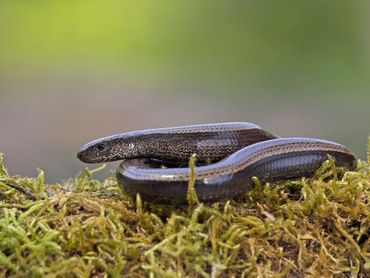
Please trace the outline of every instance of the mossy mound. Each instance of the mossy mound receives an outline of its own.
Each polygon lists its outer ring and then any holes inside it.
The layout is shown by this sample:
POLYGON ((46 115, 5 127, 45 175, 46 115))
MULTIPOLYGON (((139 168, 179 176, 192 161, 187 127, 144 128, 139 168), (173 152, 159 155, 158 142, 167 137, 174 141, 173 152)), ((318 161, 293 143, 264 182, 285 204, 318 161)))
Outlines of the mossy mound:
POLYGON ((0 275, 22 277, 102 277, 106 276, 149 277, 284 277, 370 276, 370 164, 359 161, 356 171, 346 173, 336 167, 330 158, 312 178, 262 185, 257 180, 255 189, 236 200, 206 205, 190 200, 188 206, 174 207, 142 202, 139 197, 134 201, 124 194, 113 178, 102 182, 92 179, 93 171, 86 170, 63 184, 44 184, 44 174, 41 170, 37 178, 10 177, 0 159, 0 275))

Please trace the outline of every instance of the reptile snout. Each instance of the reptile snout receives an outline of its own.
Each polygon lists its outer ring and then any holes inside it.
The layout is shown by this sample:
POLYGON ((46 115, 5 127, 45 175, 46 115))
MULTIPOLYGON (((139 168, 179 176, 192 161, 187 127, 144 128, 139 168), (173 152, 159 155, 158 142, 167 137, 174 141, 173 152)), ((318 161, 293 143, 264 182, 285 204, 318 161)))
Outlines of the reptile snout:
POLYGON ((85 158, 84 152, 83 151, 79 151, 77 154, 77 157, 80 161, 85 162, 86 159, 85 158))

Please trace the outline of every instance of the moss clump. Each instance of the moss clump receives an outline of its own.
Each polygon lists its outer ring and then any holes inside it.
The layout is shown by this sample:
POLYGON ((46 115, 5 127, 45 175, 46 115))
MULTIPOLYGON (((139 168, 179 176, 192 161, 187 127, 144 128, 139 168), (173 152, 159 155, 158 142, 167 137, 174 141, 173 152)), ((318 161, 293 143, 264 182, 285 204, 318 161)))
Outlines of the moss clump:
POLYGON ((242 276, 279 277, 366 276, 370 275, 370 168, 368 163, 359 161, 356 171, 344 172, 336 168, 330 159, 319 169, 313 178, 288 181, 283 183, 261 185, 257 178, 255 189, 236 200, 207 205, 192 201, 191 206, 177 207, 157 205, 144 202, 138 197, 134 201, 124 194, 113 178, 102 182, 92 179, 93 171, 86 170, 63 184, 44 184, 44 173, 40 170, 37 178, 10 177, 0 159, 0 276, 35 277, 53 276, 66 277, 112 276, 147 277, 238 277, 242 276))

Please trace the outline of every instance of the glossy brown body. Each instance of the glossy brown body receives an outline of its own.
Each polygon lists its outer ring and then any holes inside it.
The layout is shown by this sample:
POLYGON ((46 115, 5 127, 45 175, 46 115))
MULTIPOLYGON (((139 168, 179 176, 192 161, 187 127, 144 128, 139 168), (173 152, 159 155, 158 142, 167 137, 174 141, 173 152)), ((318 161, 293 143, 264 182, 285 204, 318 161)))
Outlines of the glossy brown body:
POLYGON ((209 160, 216 161, 222 159, 240 149, 251 144, 272 139, 277 137, 262 129, 256 124, 244 122, 231 122, 227 123, 197 125, 143 130, 114 135, 102 138, 91 142, 83 146, 77 155, 80 160, 87 163, 96 163, 135 158, 153 158, 165 161, 172 161, 178 163, 187 163, 191 155, 196 153, 199 162, 204 162, 209 160))
MULTIPOLYGON (((309 138, 279 138, 254 144, 240 150, 221 161, 208 166, 195 167, 196 180, 195 187, 199 199, 204 202, 212 202, 235 197, 253 188, 252 177, 256 176, 263 182, 272 182, 291 178, 310 177, 330 155, 334 158, 337 166, 354 169, 356 160, 353 154, 341 145, 327 141, 309 138)), ((126 191, 133 195, 139 193, 144 198, 154 201, 178 204, 186 202, 187 187, 190 175, 190 168, 171 168, 153 169, 145 160, 137 159, 132 162, 128 160, 123 162, 117 172, 117 179, 126 191)))
POLYGON ((139 194, 145 199, 153 201, 177 204, 186 202, 186 195, 190 173, 190 169, 186 167, 160 168, 153 158, 163 161, 171 161, 181 165, 188 160, 192 153, 196 153, 199 161, 203 162, 209 159, 219 162, 208 165, 195 167, 196 180, 195 187, 199 200, 206 202, 212 202, 237 196, 249 190, 253 187, 252 177, 256 176, 263 182, 272 182, 285 179, 311 176, 330 154, 335 160, 337 166, 353 169, 356 161, 355 157, 348 149, 341 145, 333 142, 311 138, 278 138, 263 130, 256 125, 248 123, 222 123, 224 124, 203 125, 161 129, 147 130, 116 135, 97 140, 84 146, 79 154, 79 158, 87 162, 100 162, 121 159, 125 159, 121 164, 117 172, 117 179, 125 191, 133 195, 139 194), (96 151, 99 144, 106 144, 100 152, 96 151))

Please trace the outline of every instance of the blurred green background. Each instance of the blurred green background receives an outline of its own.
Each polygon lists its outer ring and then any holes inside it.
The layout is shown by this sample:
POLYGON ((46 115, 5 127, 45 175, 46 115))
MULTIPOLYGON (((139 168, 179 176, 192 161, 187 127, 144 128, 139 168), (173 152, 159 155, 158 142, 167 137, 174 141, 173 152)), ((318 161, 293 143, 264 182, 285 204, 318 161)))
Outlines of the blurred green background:
MULTIPOLYGON (((189 124, 228 121, 252 121, 281 136, 301 136, 325 138, 343 143, 355 151, 360 158, 365 158, 367 137, 370 132, 370 1, 166 1, 161 0, 133 1, 66 1, 35 1, 0 1, 0 151, 5 154, 6 164, 11 174, 35 176, 37 167, 45 169, 48 181, 62 181, 86 166, 76 160, 75 153, 84 142, 103 136, 138 129, 189 124)), ((110 175, 109 169, 99 177, 110 175)))

